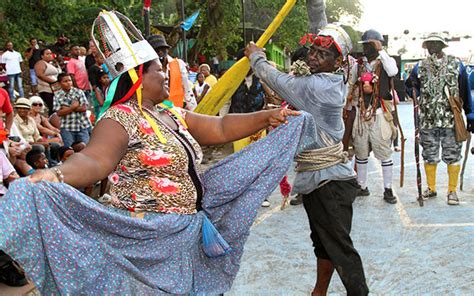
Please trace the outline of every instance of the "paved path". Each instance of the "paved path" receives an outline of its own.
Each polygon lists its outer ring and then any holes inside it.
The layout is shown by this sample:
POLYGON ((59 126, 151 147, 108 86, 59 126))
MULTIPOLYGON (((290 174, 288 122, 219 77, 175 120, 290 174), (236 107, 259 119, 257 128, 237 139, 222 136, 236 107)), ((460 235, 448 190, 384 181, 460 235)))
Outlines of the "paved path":
MULTIPOLYGON (((426 202, 422 209, 416 201, 416 175, 413 150, 413 115, 411 105, 405 104, 399 108, 402 125, 408 138, 405 155, 405 186, 399 189, 399 153, 394 153, 394 188, 400 198, 396 205, 389 205, 382 200, 383 188, 381 168, 375 159, 371 157, 369 169, 369 188, 372 194, 367 197, 357 198, 354 204, 354 214, 352 235, 354 243, 362 258, 370 291, 374 295, 474 295, 474 159, 470 158, 465 177, 464 191, 459 193, 461 206, 450 206, 446 205, 447 175, 446 165, 440 164, 438 168, 438 198, 426 202)), ((272 205, 270 209, 262 209, 258 220, 254 225, 245 249, 240 271, 229 295, 309 295, 315 281, 315 260, 309 236, 309 228, 305 211, 302 206, 291 206, 282 211, 278 210, 281 198, 277 191, 271 196, 272 205)), ((329 290, 331 295, 345 295, 345 290, 336 273, 329 290)), ((290 179, 294 178, 294 174, 290 171, 290 179)))
MULTIPOLYGON (((412 110, 410 105, 401 105, 399 109, 403 127, 408 140, 406 150, 406 171, 404 188, 399 188, 399 153, 394 154, 394 185, 400 201, 395 205, 389 205, 382 200, 383 187, 381 170, 375 159, 371 159, 369 170, 369 187, 372 194, 367 197, 359 198, 354 202, 353 240, 362 257, 370 290, 373 295, 474 295, 474 160, 470 158, 465 178, 465 191, 458 194, 462 202, 459 207, 447 206, 444 192, 447 188, 447 174, 445 165, 441 163, 438 169, 438 198, 427 202, 423 208, 419 207, 416 201, 415 170, 413 147, 412 110)), ((306 214, 301 206, 288 206, 283 212, 279 209, 281 198, 278 191, 271 196, 272 207, 266 209, 262 209, 249 237, 239 273, 232 289, 227 295, 309 295, 315 280, 315 258, 312 250, 306 214)), ((330 295, 345 295, 345 290, 336 274, 330 288, 330 295)), ((0 295, 23 295, 25 289, 6 289, 0 285, 0 295)), ((294 173, 290 171, 290 180, 294 179, 294 173)))

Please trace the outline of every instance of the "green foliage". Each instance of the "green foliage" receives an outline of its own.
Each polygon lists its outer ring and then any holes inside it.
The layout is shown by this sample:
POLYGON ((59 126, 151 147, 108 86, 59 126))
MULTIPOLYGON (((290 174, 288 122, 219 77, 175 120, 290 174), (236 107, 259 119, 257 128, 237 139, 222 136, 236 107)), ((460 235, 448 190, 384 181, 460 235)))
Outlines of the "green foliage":
MULTIPOLYGON (((73 43, 86 45, 89 38, 91 24, 101 9, 113 9, 123 13, 130 18, 139 28, 143 30, 142 5, 142 0, 68 0, 0 0, 0 47, 9 39, 14 43, 17 50, 22 51, 29 46, 28 42, 29 38, 34 37, 44 40, 49 44, 53 44, 60 33, 64 33, 73 43)), ((201 13, 193 29, 197 39, 196 46, 190 54, 191 60, 198 51, 209 56, 220 55, 225 58, 228 52, 236 52, 242 45, 242 0, 185 0, 185 15, 188 16, 198 9, 201 9, 201 13)), ((298 1, 295 6, 276 33, 272 41, 282 47, 292 50, 296 48, 299 40, 308 30, 308 19, 305 1, 298 1)), ((245 0, 246 10, 246 27, 265 29, 273 19, 284 4, 286 0, 245 0)), ((181 19, 180 0, 152 0, 151 24, 160 24, 177 25, 181 19)), ((332 22, 346 16, 352 16, 355 23, 360 17, 362 12, 359 0, 326 0, 328 21, 332 22)))
POLYGON ((357 23, 362 15, 362 6, 359 0, 326 0, 326 11, 328 22, 337 22, 343 17, 352 17, 354 23, 357 23))

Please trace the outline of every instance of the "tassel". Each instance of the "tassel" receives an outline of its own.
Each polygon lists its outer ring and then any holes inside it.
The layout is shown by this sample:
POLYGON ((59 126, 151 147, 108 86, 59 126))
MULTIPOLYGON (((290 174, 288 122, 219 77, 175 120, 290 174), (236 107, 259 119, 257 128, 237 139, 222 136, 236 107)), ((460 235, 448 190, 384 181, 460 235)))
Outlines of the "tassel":
POLYGON ((209 219, 204 215, 202 227, 202 232, 203 250, 206 255, 211 258, 225 255, 232 249, 229 245, 224 239, 209 219))

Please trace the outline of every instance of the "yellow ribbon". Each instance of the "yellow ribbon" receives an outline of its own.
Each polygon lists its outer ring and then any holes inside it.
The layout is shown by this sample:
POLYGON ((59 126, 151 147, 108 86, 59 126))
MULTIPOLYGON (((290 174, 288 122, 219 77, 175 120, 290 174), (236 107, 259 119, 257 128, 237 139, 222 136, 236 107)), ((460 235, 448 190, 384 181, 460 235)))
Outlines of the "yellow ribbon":
MULTIPOLYGON (((167 142, 166 138, 164 137, 154 119, 149 116, 149 115, 145 113, 142 107, 142 94, 141 87, 138 87, 136 91, 139 108, 142 114, 150 125, 158 138, 162 144, 166 144, 167 142)), ((113 24, 119 33, 131 54, 136 64, 138 64, 138 60, 133 51, 130 45, 123 34, 121 29, 115 21, 113 17, 111 17, 111 13, 105 11, 102 12, 106 14, 111 18, 113 24)), ((138 76, 135 69, 129 69, 128 73, 134 84, 138 81, 138 76)))

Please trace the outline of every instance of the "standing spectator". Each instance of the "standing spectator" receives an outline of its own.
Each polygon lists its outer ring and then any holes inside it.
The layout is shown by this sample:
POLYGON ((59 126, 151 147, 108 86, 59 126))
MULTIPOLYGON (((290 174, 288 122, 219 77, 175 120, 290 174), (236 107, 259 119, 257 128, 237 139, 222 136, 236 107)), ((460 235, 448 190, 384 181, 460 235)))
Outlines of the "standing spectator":
POLYGON ((4 130, 8 133, 10 132, 13 122, 13 110, 9 97, 8 92, 2 88, 0 88, 0 118, 3 118, 3 115, 5 115, 5 125, 3 121, 4 120, 0 120, 0 130, 4 130))
POLYGON ((219 60, 218 56, 214 56, 212 59, 212 72, 217 75, 219 71, 219 60))
POLYGON ((31 91, 33 95, 37 95, 38 91, 37 88, 38 82, 36 74, 34 67, 35 65, 41 58, 39 47, 38 43, 36 38, 31 38, 30 41, 30 47, 26 49, 25 54, 25 58, 29 59, 28 60, 30 79, 31 91))
POLYGON ((0 87, 7 89, 8 83, 8 77, 6 73, 5 65, 2 61, 2 56, 4 52, 4 51, 1 47, 0 49, 0 87))
POLYGON ((13 43, 9 41, 6 44, 6 51, 3 53, 1 62, 5 64, 6 69, 6 73, 8 77, 9 81, 9 90, 10 100, 13 102, 15 98, 14 88, 16 83, 20 97, 24 97, 24 92, 22 84, 21 69, 21 64, 23 61, 21 54, 13 49, 13 43))
POLYGON ((198 104, 210 89, 210 87, 205 81, 204 76, 202 73, 198 73, 196 83, 194 84, 193 91, 196 98, 198 104))
POLYGON ((465 114, 471 114, 472 99, 465 65, 456 57, 445 53, 443 49, 449 46, 443 34, 434 32, 430 34, 422 43, 422 47, 428 50, 429 56, 418 63, 413 69, 409 77, 406 81, 407 87, 414 88, 419 96, 419 111, 420 143, 423 149, 422 154, 428 188, 423 192, 423 200, 437 197, 436 179, 438 162, 443 161, 447 166, 448 183, 447 194, 447 205, 459 205, 460 201, 457 195, 457 188, 460 175, 463 143, 456 138, 455 114, 462 114, 461 107, 464 103, 465 114))
POLYGON ((78 59, 85 63, 85 61, 87 53, 87 49, 85 47, 81 46, 79 48, 79 54, 78 59))
POLYGON ((97 48, 92 40, 90 40, 89 43, 89 52, 85 59, 85 65, 87 70, 96 63, 96 61, 95 57, 97 54, 98 53, 97 48))
POLYGON ((108 77, 107 73, 103 70, 102 66, 104 62, 102 55, 96 53, 95 58, 95 62, 92 66, 88 67, 88 77, 92 88, 91 97, 94 109, 93 110, 96 117, 99 115, 101 106, 102 106, 105 100, 105 87, 102 87, 100 82, 103 75, 105 75, 108 77))
POLYGON ((174 58, 169 55, 169 49, 170 47, 167 43, 164 36, 160 35, 152 35, 146 38, 157 54, 164 69, 166 69, 166 73, 169 78, 169 96, 168 100, 172 101, 175 106, 193 111, 197 107, 196 99, 192 90, 188 83, 188 72, 185 62, 178 58, 174 58))
POLYGON ((66 46, 69 42, 69 39, 62 33, 57 37, 57 41, 51 48, 54 53, 55 54, 61 59, 66 56, 67 52, 66 50, 66 46))
POLYGON ((58 88, 57 79, 60 69, 56 68, 51 62, 53 61, 52 50, 45 48, 40 51, 40 55, 41 59, 35 64, 35 72, 37 76, 38 80, 38 91, 41 98, 42 98, 48 109, 48 113, 50 116, 53 112, 54 90, 58 88))
POLYGON ((82 143, 87 144, 89 141, 89 130, 91 126, 90 122, 86 114, 88 102, 82 90, 74 87, 72 82, 71 75, 67 73, 62 73, 57 77, 62 89, 55 93, 54 102, 54 110, 56 111, 57 115, 61 117, 61 136, 63 140, 64 146, 68 147, 73 145, 75 143, 82 143))
POLYGON ((80 47, 76 45, 71 47, 70 54, 71 57, 67 65, 67 71, 71 76, 75 82, 76 86, 81 90, 82 90, 86 97, 89 103, 90 101, 90 96, 91 90, 90 84, 88 78, 88 74, 83 61, 79 59, 80 51, 80 47))

